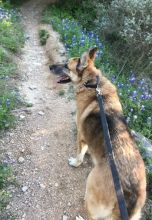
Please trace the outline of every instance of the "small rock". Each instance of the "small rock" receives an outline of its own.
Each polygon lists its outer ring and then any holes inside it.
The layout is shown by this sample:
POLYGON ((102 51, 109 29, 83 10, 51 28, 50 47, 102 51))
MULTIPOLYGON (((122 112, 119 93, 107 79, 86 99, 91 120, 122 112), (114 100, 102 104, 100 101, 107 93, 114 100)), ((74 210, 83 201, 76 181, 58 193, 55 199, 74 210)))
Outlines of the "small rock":
POLYGON ((20 149, 20 152, 23 153, 25 152, 25 149, 20 149))
POLYGON ((38 114, 42 116, 45 114, 43 111, 39 111, 38 114))
POLYGON ((43 189, 47 188, 46 187, 43 183, 40 183, 40 187, 43 189))
POLYGON ((69 219, 68 216, 64 215, 63 216, 62 220, 68 220, 69 219))
POLYGON ((76 220, 84 220, 80 215, 78 216, 76 216, 76 220))
POLYGON ((44 146, 41 146, 41 150, 44 150, 44 146))
POLYGON ((32 90, 36 89, 36 87, 29 87, 30 90, 32 90))
POLYGON ((71 207, 71 203, 69 201, 68 206, 71 207))
POLYGON ((9 133, 9 135, 11 138, 14 134, 15 133, 9 133))
POLYGON ((27 186, 23 186, 22 188, 22 192, 26 192, 28 189, 28 187, 27 186))
POLYGON ((6 210, 8 210, 12 207, 9 205, 8 205, 6 206, 6 210))
POLYGON ((22 163, 26 160, 22 157, 19 157, 18 160, 19 163, 22 163))
POLYGON ((19 119, 24 119, 26 117, 23 115, 18 116, 21 118, 19 119))
POLYGON ((60 185, 57 183, 55 183, 55 187, 58 187, 60 185))

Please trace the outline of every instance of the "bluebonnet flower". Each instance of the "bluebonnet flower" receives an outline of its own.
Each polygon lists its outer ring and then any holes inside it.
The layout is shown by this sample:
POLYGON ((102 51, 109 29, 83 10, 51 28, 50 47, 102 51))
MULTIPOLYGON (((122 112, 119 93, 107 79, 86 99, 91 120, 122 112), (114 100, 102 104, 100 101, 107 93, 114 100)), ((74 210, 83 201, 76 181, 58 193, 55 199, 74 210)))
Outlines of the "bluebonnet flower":
POLYGON ((145 83, 145 79, 143 79, 139 81, 139 85, 143 85, 145 83))
POLYGON ((133 82, 134 84, 136 79, 133 73, 129 79, 129 82, 133 84, 133 82))
POLYGON ((0 21, 6 19, 4 20, 9 20, 11 17, 11 13, 9 13, 6 9, 2 8, 0 8, 0 21))
POLYGON ((124 84, 123 83, 119 83, 118 81, 118 88, 123 88, 124 86, 124 84))
POLYGON ((145 99, 145 95, 143 93, 140 97, 141 100, 144 100, 145 99))
POLYGON ((137 96, 137 91, 135 89, 132 94, 133 98, 137 96))
POLYGON ((94 37, 94 33, 92 31, 88 32, 88 34, 89 38, 93 38, 94 37))
POLYGON ((151 117, 147 117, 147 124, 150 125, 151 125, 152 119, 151 121, 151 117))
POLYGON ((130 121, 130 117, 127 117, 126 122, 129 123, 130 121))
POLYGON ((145 110, 145 106, 143 104, 141 107, 141 111, 144 111, 145 110))
POLYGON ((11 99, 6 99, 6 107, 9 108, 11 103, 10 100, 11 99))

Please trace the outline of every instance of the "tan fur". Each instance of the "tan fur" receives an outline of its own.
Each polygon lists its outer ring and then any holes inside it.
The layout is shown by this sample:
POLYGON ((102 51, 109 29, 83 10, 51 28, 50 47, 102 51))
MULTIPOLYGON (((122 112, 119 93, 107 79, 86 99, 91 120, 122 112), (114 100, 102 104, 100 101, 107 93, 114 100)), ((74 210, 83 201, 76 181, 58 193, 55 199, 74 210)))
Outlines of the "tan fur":
POLYGON ((68 63, 68 67, 70 70, 69 76, 75 85, 76 89, 77 120, 77 128, 78 132, 77 139, 77 148, 78 153, 77 157, 69 160, 70 165, 78 167, 83 161, 84 152, 87 150, 86 145, 94 163, 94 167, 88 177, 86 188, 85 203, 91 220, 97 220, 101 219, 108 220, 120 220, 120 216, 112 178, 111 173, 105 153, 103 137, 100 124, 99 111, 99 107, 97 101, 95 89, 87 88, 82 84, 95 79, 95 76, 99 75, 101 84, 100 85, 104 101, 105 109, 108 118, 108 122, 113 148, 113 150, 123 189, 130 220, 139 220, 141 211, 146 199, 146 181, 144 164, 134 141, 125 123, 122 118, 122 109, 117 92, 116 88, 94 65, 95 54, 96 50, 95 49, 83 54, 80 61, 78 58, 70 59, 68 63), (85 145, 85 150, 82 149, 85 145), (83 156, 81 155, 83 150, 83 156), (79 66, 77 65, 79 61, 79 66))

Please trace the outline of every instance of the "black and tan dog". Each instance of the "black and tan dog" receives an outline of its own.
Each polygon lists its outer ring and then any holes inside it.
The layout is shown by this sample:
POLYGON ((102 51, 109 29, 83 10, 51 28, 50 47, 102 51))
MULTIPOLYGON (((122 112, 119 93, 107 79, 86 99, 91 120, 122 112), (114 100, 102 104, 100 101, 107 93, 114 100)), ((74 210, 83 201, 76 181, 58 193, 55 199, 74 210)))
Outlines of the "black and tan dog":
MULTIPOLYGON (((89 214, 89 219, 96 220, 120 220, 120 216, 111 173, 105 153, 104 146, 103 136, 100 123, 99 108, 97 101, 95 89, 87 88, 87 84, 94 83, 98 74, 100 80, 100 85, 104 101, 105 110, 113 148, 114 155, 116 162, 125 198, 129 216, 129 220, 139 220, 141 217, 141 210, 144 205, 146 197, 146 186, 145 167, 134 140, 129 131, 123 116, 122 108, 117 93, 116 87, 95 67, 94 62, 96 52, 96 48, 94 48, 85 53, 79 58, 71 58, 64 67, 65 74, 60 77, 58 83, 66 83, 70 81, 74 82, 76 93, 77 117, 77 129, 78 133, 77 138, 77 146, 78 152, 76 158, 70 158, 69 163, 71 166, 78 167, 83 161, 84 156, 87 150, 90 154, 94 163, 94 167, 89 175, 87 181, 85 199, 86 207, 89 214)), ((49 68, 56 73, 57 68, 62 68, 62 66, 54 65, 49 68)))

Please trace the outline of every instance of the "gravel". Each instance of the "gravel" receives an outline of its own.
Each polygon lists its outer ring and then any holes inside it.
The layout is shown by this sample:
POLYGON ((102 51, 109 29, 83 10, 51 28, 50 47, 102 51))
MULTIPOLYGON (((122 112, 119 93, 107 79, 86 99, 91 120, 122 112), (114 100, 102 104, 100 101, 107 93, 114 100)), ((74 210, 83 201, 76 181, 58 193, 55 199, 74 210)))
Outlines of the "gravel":
MULTIPOLYGON (((81 215, 86 219, 86 214, 84 208, 84 198, 86 178, 88 174, 91 163, 89 159, 86 159, 83 165, 75 170, 68 165, 68 157, 76 155, 76 149, 75 145, 76 139, 74 132, 75 126, 75 117, 70 113, 75 111, 75 101, 67 101, 66 97, 61 98, 58 94, 60 90, 66 88, 55 83, 57 77, 50 74, 49 67, 50 61, 49 61, 44 48, 39 45, 38 31, 39 29, 40 16, 44 8, 52 0, 30 0, 25 2, 21 9, 23 17, 22 21, 24 26, 25 34, 28 38, 20 56, 16 61, 19 67, 19 72, 21 75, 21 81, 18 82, 20 92, 27 102, 34 105, 29 108, 23 108, 15 110, 14 114, 18 116, 19 122, 15 128, 6 133, 0 141, 0 148, 3 152, 3 159, 6 164, 11 164, 15 174, 17 184, 13 190, 10 190, 12 197, 9 205, 5 211, 6 213, 0 213, 0 219, 4 219, 3 215, 8 217, 7 213, 19 220, 63 220, 61 219, 75 220, 77 216, 81 215)), ((57 34, 50 28, 54 37, 57 34)), ((52 45, 55 42, 51 41, 52 45)))

